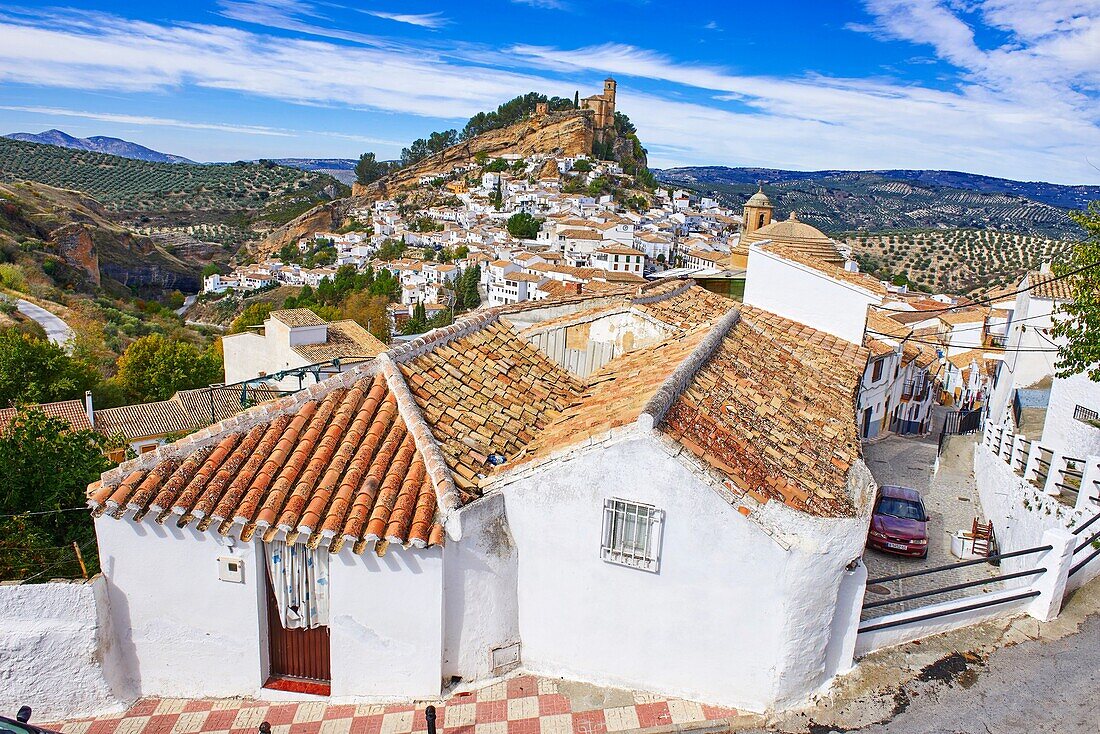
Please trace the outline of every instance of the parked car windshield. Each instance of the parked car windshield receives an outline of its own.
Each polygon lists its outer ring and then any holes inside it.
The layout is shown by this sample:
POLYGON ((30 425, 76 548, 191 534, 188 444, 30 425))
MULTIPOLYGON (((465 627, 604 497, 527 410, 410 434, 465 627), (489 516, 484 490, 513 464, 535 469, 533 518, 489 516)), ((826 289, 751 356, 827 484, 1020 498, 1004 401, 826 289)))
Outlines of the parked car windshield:
POLYGON ((0 719, 0 734, 31 734, 32 730, 21 725, 13 721, 6 719, 0 719))
POLYGON ((886 497, 882 497, 879 501, 876 511, 877 514, 886 515, 905 519, 918 520, 924 521, 924 512, 920 504, 913 501, 900 498, 886 497))

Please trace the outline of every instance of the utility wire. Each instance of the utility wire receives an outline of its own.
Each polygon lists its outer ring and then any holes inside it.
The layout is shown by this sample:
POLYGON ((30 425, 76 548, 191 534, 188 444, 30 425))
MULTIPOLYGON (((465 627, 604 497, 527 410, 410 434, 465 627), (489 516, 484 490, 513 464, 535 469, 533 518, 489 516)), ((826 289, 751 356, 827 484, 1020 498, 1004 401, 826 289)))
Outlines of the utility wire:
MULTIPOLYGON (((1049 353, 1062 351, 1059 349, 1039 349, 1025 348, 1007 349, 979 346, 975 346, 970 349, 977 349, 1000 353, 1007 353, 1011 352, 1018 353, 1034 352, 1049 353)), ((905 341, 916 343, 947 348, 942 342, 909 338, 905 341)), ((900 341, 900 338, 895 335, 888 334, 871 330, 868 330, 864 333, 874 336, 880 336, 900 341)))
POLYGON ((72 508, 65 508, 53 510, 39 511, 31 511, 19 513, 4 514, 0 514, 0 518, 4 518, 45 515, 79 511, 88 511, 89 507, 76 507, 72 508))
MULTIPOLYGON (((948 312, 958 309, 965 309, 1002 300, 1010 296, 1026 292, 1041 285, 1045 285, 1065 279, 1100 266, 1100 262, 1095 262, 1063 274, 1045 280, 1041 283, 1036 284, 994 297, 988 297, 963 304, 949 306, 939 309, 930 309, 922 312, 931 314, 948 312)), ((902 313, 916 313, 916 309, 907 309, 891 308, 883 306, 878 310, 902 313)))

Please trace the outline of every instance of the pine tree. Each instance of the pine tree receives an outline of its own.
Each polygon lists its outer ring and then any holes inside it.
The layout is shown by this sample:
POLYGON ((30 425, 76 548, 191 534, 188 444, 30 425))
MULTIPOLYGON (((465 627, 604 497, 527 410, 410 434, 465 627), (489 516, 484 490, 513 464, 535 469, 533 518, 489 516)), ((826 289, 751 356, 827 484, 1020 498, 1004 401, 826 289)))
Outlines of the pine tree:
POLYGON ((576 92, 575 90, 574 105, 574 109, 579 109, 580 105, 579 90, 577 90, 576 92))

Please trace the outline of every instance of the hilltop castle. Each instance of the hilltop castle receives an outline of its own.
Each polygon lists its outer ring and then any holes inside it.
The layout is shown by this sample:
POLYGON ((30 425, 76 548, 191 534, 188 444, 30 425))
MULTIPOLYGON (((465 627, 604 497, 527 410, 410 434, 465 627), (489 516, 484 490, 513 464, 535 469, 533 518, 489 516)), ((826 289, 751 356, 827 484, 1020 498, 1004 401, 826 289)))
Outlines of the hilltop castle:
POLYGON ((580 109, 592 109, 595 113, 595 125, 597 130, 609 129, 614 123, 615 112, 616 82, 612 77, 608 77, 604 82, 603 94, 589 96, 580 101, 580 109))

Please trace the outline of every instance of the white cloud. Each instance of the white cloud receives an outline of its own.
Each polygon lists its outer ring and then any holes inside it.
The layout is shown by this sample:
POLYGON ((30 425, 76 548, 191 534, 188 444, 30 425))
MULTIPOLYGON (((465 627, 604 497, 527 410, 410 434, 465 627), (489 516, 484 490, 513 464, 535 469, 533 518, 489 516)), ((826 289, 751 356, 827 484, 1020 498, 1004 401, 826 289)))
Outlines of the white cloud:
MULTIPOLYGON (((609 71, 620 77, 621 108, 630 114, 659 166, 682 163, 814 168, 924 167, 967 170, 1008 177, 1078 183, 1100 179, 1086 157, 1100 146, 1100 107, 1091 88, 1095 50, 1087 43, 1097 26, 1090 18, 1066 13, 1031 23, 1017 0, 988 0, 967 18, 982 17, 1015 40, 1004 48, 980 49, 960 17, 927 0, 903 4, 920 7, 906 18, 924 28, 896 27, 879 16, 872 32, 930 45, 938 58, 960 66, 965 73, 956 89, 937 89, 879 79, 836 78, 819 75, 784 77, 739 74, 720 67, 681 62, 654 51, 618 43, 571 49, 530 46, 496 49, 437 38, 432 46, 352 33, 330 34, 307 4, 298 0, 224 0, 220 7, 227 16, 313 36, 289 37, 212 24, 155 24, 105 14, 35 11, 16 16, 0 11, 0 81, 71 89, 174 93, 196 86, 299 104, 377 110, 459 120, 528 90, 570 94, 582 78, 596 79, 609 71)), ((870 0, 883 12, 909 13, 897 0, 870 0)))
POLYGON ((511 0, 513 3, 526 5, 537 8, 551 10, 566 10, 570 6, 563 0, 511 0))
POLYGON ((822 77, 774 78, 733 74, 719 68, 678 63, 658 53, 625 45, 609 44, 569 50, 526 46, 514 47, 512 52, 548 69, 606 71, 622 76, 658 80, 720 93, 712 99, 734 103, 742 112, 648 96, 620 104, 638 125, 642 140, 678 150, 677 156, 658 157, 665 161, 686 160, 734 165, 768 165, 801 168, 866 168, 923 167, 970 170, 1000 176, 1080 183, 1097 180, 1097 172, 1088 163, 1089 152, 1100 146, 1097 110, 1068 97, 1032 107, 977 85, 958 91, 943 91, 871 80, 822 77))
POLYGON ((164 127, 191 130, 205 130, 254 136, 266 136, 290 138, 302 138, 325 137, 370 144, 397 147, 404 146, 404 142, 332 131, 299 130, 246 125, 186 121, 170 118, 88 111, 54 107, 0 105, 0 110, 39 115, 50 118, 67 117, 144 127, 164 127))
POLYGON ((70 117, 114 123, 177 128, 181 129, 204 130, 252 135, 284 137, 294 137, 295 133, 268 127, 217 123, 190 122, 168 118, 75 110, 55 107, 20 106, 0 105, 0 110, 21 112, 51 117, 70 117))
POLYGON ((190 85, 237 92, 302 104, 362 107, 434 117, 462 118, 492 107, 522 91, 545 86, 545 79, 478 66, 461 66, 441 61, 437 55, 413 48, 402 51, 365 47, 352 47, 308 39, 277 37, 221 26, 187 24, 159 25, 104 15, 74 20, 58 14, 31 23, 0 20, 0 81, 76 89, 136 92, 177 90, 190 85))
POLYGON ((361 11, 372 16, 401 23, 432 29, 438 29, 450 23, 450 20, 442 16, 442 12, 438 12, 426 14, 412 14, 396 13, 373 10, 361 11))

